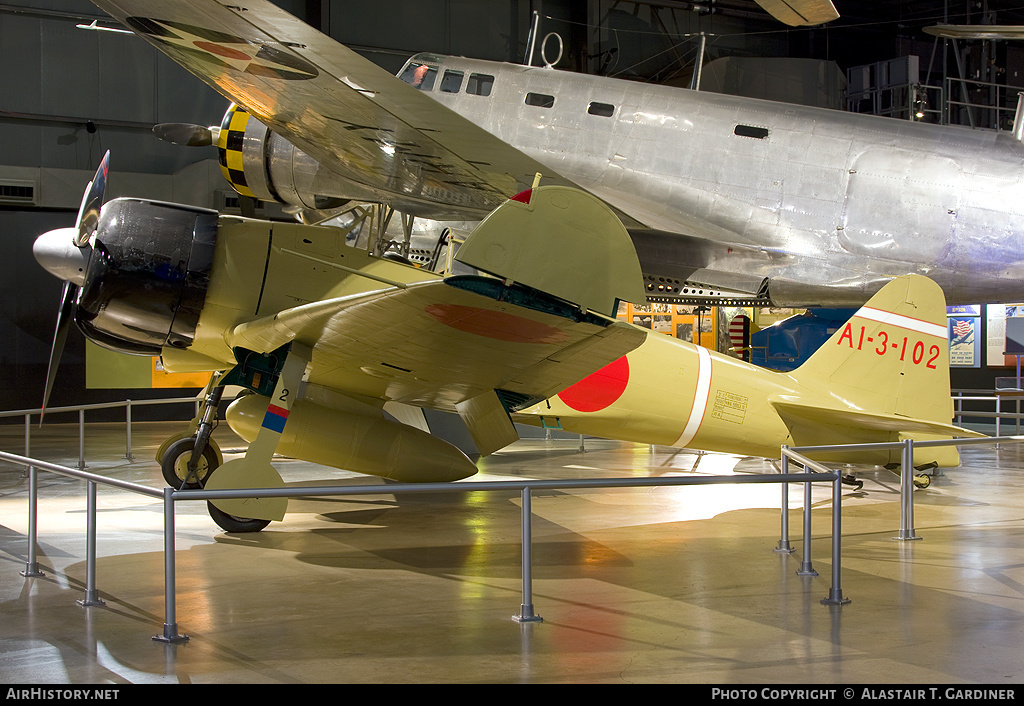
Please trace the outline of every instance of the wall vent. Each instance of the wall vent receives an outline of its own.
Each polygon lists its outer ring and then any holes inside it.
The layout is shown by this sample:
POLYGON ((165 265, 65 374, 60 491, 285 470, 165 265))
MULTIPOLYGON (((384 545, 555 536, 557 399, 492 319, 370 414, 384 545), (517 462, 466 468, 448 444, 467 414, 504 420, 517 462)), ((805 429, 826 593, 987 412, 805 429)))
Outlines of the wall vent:
POLYGON ((0 204, 36 205, 37 201, 37 194, 38 190, 35 182, 23 180, 0 179, 0 204))

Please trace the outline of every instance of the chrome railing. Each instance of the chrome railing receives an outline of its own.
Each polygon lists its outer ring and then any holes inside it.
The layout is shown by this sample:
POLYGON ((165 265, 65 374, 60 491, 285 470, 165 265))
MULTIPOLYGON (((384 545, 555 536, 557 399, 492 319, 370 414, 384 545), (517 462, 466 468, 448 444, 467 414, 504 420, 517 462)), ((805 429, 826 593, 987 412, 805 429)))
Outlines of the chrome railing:
MULTIPOLYGON (((174 490, 170 488, 156 489, 1 451, 0 459, 29 467, 28 556, 23 576, 43 576, 36 559, 38 472, 45 471, 88 481, 85 598, 78 602, 84 606, 103 605, 96 594, 96 490, 98 485, 108 485, 163 501, 163 519, 165 618, 162 632, 152 639, 164 642, 182 642, 189 639, 178 632, 175 598, 175 503, 183 501, 275 497, 336 497, 377 494, 390 494, 519 491, 522 497, 521 518, 522 544, 522 600, 519 612, 512 618, 519 622, 539 622, 543 619, 534 612, 532 593, 532 520, 531 495, 534 490, 614 488, 726 484, 777 483, 781 484, 833 482, 833 528, 839 527, 841 476, 795 454, 790 455, 818 471, 813 473, 757 474, 730 476, 717 476, 549 480, 531 480, 381 485, 297 487, 233 490, 174 490)), ((823 603, 845 603, 839 582, 840 538, 835 534, 832 539, 833 584, 823 603)), ((804 503, 804 532, 805 562, 809 565, 811 503, 804 503)), ((783 517, 788 517, 788 497, 782 508, 783 517)), ((786 535, 780 542, 780 546, 788 546, 789 541, 786 535)))
POLYGON ((51 419, 53 415, 71 412, 78 412, 78 466, 79 470, 85 470, 85 412, 90 411, 125 407, 125 460, 134 460, 132 453, 132 411, 134 407, 158 405, 193 403, 195 415, 198 411, 201 400, 197 397, 180 397, 143 400, 130 400, 57 407, 14 410, 0 412, 0 418, 24 417, 24 457, 31 457, 31 433, 33 417, 41 417, 45 413, 46 419, 51 419))
MULTIPOLYGON (((96 594, 96 494, 98 485, 110 486, 163 501, 165 617, 162 633, 152 639, 167 642, 179 642, 189 639, 178 632, 175 602, 175 503, 183 501, 283 497, 342 497, 355 495, 515 491, 521 492, 522 570, 522 603, 514 619, 521 622, 538 622, 542 620, 534 611, 532 595, 532 492, 536 490, 557 490, 667 486, 776 483, 782 486, 782 532, 775 552, 793 552, 789 537, 789 483, 804 483, 803 522, 803 558, 798 575, 816 576, 811 563, 811 483, 832 482, 832 584, 822 604, 841 605, 848 602, 841 589, 841 535, 842 475, 809 458, 807 454, 901 449, 901 507, 898 540, 917 540, 913 516, 913 452, 916 447, 989 444, 1024 441, 1024 436, 998 437, 844 445, 782 448, 780 474, 710 475, 706 476, 552 480, 530 480, 345 486, 292 487, 232 490, 191 490, 157 489, 2 451, 0 458, 29 468, 28 515, 26 577, 42 576, 37 559, 38 491, 37 474, 40 470, 87 481, 86 586, 82 606, 102 605, 96 594), (789 463, 796 462, 811 472, 789 473, 789 463)), ((81 411, 109 404, 64 409, 81 411)), ((193 402, 192 397, 169 402, 193 402)), ((6 416, 28 413, 23 411, 10 412, 6 416)))

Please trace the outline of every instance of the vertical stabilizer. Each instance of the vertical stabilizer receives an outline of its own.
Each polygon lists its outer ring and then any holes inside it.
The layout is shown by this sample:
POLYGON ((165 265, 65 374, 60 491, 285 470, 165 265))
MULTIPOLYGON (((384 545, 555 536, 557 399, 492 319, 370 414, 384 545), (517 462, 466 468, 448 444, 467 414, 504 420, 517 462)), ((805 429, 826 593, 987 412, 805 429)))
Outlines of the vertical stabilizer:
POLYGON ((911 275, 896 278, 880 290, 805 363, 792 374, 804 386, 822 390, 837 406, 870 414, 884 415, 949 424, 951 415, 945 300, 940 287, 925 276, 911 275))

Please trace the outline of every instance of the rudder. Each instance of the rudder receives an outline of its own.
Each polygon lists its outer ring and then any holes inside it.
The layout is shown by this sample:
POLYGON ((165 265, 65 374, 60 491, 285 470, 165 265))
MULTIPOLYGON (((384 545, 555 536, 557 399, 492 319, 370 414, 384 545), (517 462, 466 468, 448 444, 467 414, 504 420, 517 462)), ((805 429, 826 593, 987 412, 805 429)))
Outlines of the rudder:
POLYGON ((909 275, 895 278, 875 295, 792 375, 808 387, 822 387, 825 393, 846 407, 852 407, 871 413, 925 420, 949 424, 951 416, 945 298, 939 286, 924 276, 909 275))

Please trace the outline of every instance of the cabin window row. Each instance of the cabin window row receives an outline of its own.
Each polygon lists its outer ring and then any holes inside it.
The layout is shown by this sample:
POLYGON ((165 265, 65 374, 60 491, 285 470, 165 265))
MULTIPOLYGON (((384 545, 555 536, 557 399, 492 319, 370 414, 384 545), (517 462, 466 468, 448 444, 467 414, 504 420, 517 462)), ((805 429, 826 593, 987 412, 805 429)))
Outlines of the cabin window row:
MULTIPOLYGON (((438 68, 428 64, 410 63, 402 74, 400 79, 421 90, 432 91, 437 81, 438 68)), ((494 81, 494 76, 478 73, 471 73, 465 87, 466 93, 474 95, 486 96, 490 95, 494 81)), ((458 93, 462 88, 465 72, 451 69, 446 69, 441 77, 438 88, 442 93, 458 93)), ((553 95, 530 92, 525 95, 525 105, 543 108, 552 108, 556 99, 553 95)), ((615 110, 615 105, 594 101, 588 105, 588 114, 603 117, 613 117, 615 110)))
MULTIPOLYGON (((400 78, 407 83, 423 91, 432 91, 437 81, 438 68, 427 64, 410 63, 403 72, 400 78)), ((494 76, 478 73, 471 73, 466 84, 466 92, 470 94, 484 96, 490 95, 494 81, 494 76)), ((461 89, 465 75, 463 71, 446 70, 440 80, 439 91, 449 93, 458 93, 461 89)))
MULTIPOLYGON (((531 92, 526 94, 525 101, 526 105, 543 108, 553 108, 555 100, 554 95, 535 93, 531 92)), ((592 115, 604 117, 611 117, 614 113, 615 109, 614 105, 595 101, 589 104, 587 112, 592 115)))

